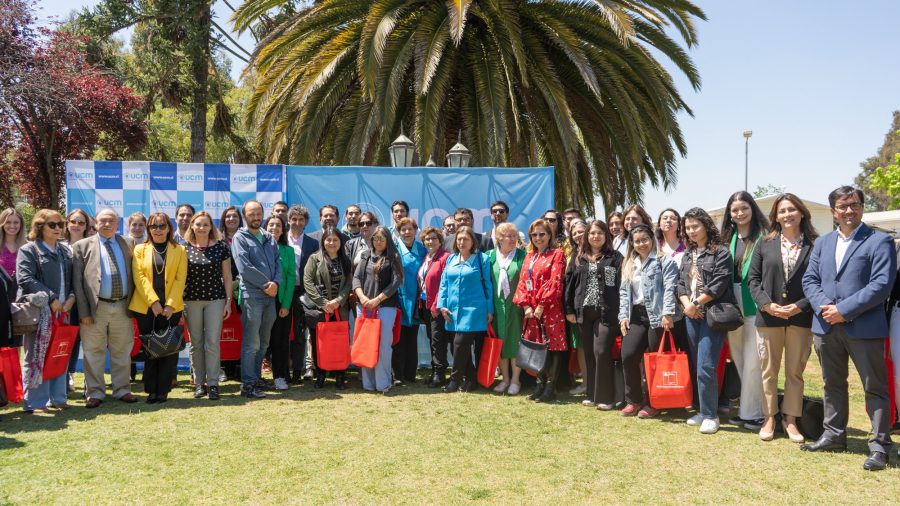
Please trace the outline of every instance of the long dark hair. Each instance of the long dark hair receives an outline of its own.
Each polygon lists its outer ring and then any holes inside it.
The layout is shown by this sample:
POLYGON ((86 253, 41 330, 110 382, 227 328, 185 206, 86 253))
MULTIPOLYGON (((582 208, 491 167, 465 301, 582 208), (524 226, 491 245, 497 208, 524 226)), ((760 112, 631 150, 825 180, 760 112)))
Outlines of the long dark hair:
POLYGON ((340 244, 337 256, 339 262, 344 272, 349 274, 351 267, 351 263, 345 251, 345 236, 339 232, 337 228, 329 225, 323 229, 320 242, 320 252, 324 260, 328 255, 325 249, 325 239, 330 236, 334 236, 338 237, 340 244))
POLYGON ((592 253, 592 249, 588 237, 592 228, 598 228, 603 232, 605 240, 601 250, 601 257, 615 253, 612 244, 612 236, 606 223, 601 220, 594 220, 588 224, 587 228, 584 233, 579 244, 576 259, 576 265, 581 265, 582 261, 589 262, 596 261, 592 253))
POLYGON ((657 242, 661 244, 665 240, 664 235, 660 227, 662 217, 665 213, 670 212, 676 216, 676 236, 679 241, 684 241, 684 234, 682 225, 681 216, 676 209, 668 208, 660 213, 657 220, 655 235, 657 242))
POLYGON ((288 232, 287 223, 285 219, 279 215, 275 215, 273 214, 264 220, 262 227, 263 230, 267 230, 269 222, 274 219, 279 220, 282 226, 282 232, 277 241, 276 240, 277 244, 287 246, 288 244, 287 240, 287 236, 288 232))
MULTIPOLYGON (((566 230, 563 221, 563 216, 557 209, 549 209, 542 214, 542 219, 548 214, 554 214, 556 221, 556 231, 554 234, 552 245, 557 248, 561 247, 565 241, 566 230)), ((549 228, 549 222, 544 220, 547 224, 549 228)))
MULTIPOLYGON (((686 219, 692 219, 698 221, 705 228, 707 236, 707 243, 706 247, 711 251, 715 251, 718 247, 722 245, 722 238, 712 219, 706 211, 699 207, 695 207, 688 210, 682 219, 682 228, 686 230, 686 219)), ((686 233, 686 243, 689 248, 697 248, 698 246, 686 233)))
POLYGON ((721 235, 724 241, 730 241, 737 228, 737 224, 732 220, 730 210, 733 203, 739 201, 746 203, 751 209, 750 232, 747 239, 754 241, 765 231, 769 229, 769 221, 760 209, 752 195, 745 191, 738 191, 730 196, 726 204, 724 211, 721 228, 721 235))
MULTIPOLYGON (((385 226, 378 226, 373 233, 372 237, 381 234, 385 239, 385 249, 384 254, 380 256, 374 265, 373 273, 377 279, 381 269, 387 259, 392 269, 397 273, 402 281, 403 275, 403 268, 399 253, 396 246, 393 241, 391 233, 385 226)), ((375 249, 373 244, 371 251, 374 255, 375 249)))
POLYGON ((791 193, 785 193, 777 196, 773 203, 769 216, 771 223, 771 232, 766 236, 765 240, 771 240, 777 238, 781 232, 781 224, 777 222, 778 208, 779 204, 784 200, 788 200, 795 206, 802 216, 799 228, 808 241, 813 244, 819 235, 812 224, 811 219, 811 213, 799 197, 791 193))
POLYGON ((235 206, 228 206, 223 212, 220 218, 220 224, 219 229, 221 233, 223 240, 229 241, 233 236, 228 234, 226 229, 225 220, 227 215, 230 211, 234 211, 238 217, 238 230, 243 226, 243 217, 241 211, 235 206))

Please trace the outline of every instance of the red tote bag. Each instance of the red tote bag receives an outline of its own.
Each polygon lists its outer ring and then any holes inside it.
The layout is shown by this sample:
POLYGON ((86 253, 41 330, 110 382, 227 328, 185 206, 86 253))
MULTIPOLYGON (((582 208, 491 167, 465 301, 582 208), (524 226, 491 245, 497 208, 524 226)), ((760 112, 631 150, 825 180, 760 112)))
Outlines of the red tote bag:
POLYGON ((491 324, 488 324, 487 336, 484 341, 477 371, 477 380, 479 384, 485 388, 489 388, 493 383, 495 379, 497 366, 498 366, 503 345, 503 340, 497 337, 491 324))
POLYGON ((382 321, 377 318, 377 309, 370 318, 365 312, 367 311, 363 310, 363 314, 356 319, 353 339, 353 343, 351 349, 351 362, 362 368, 374 368, 378 362, 382 321))
POLYGON ((683 408, 692 405, 692 387, 687 354, 676 350, 673 337, 671 331, 665 331, 657 351, 645 353, 644 357, 644 364, 651 406, 658 409, 675 408, 683 408), (665 351, 665 345, 667 336, 670 345, 671 351, 665 351))
POLYGON ((68 372, 69 361, 79 329, 78 325, 70 325, 67 314, 63 319, 54 317, 51 326, 51 336, 45 359, 42 375, 44 381, 55 378, 68 372))
POLYGON ((4 384, 8 402, 13 403, 20 403, 24 398, 24 393, 21 368, 19 360, 19 355, 18 348, 12 347, 0 348, 0 379, 4 384))
POLYGON ((325 321, 317 322, 316 335, 317 367, 327 371, 341 371, 348 368, 351 358, 349 339, 349 322, 341 321, 339 313, 334 311, 334 322, 330 319, 331 313, 325 313, 325 321))
POLYGON ((235 361, 240 360, 241 356, 242 333, 243 331, 240 315, 236 309, 236 304, 232 301, 232 311, 228 318, 223 321, 222 332, 220 338, 220 361, 235 361))

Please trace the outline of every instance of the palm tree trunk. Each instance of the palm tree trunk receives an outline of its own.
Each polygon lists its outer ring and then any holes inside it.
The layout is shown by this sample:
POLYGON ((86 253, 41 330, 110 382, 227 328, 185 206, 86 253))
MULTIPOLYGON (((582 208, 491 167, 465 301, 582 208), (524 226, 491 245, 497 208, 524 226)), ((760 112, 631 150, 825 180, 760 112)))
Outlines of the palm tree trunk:
POLYGON ((211 11, 209 2, 204 2, 200 5, 197 17, 197 25, 195 35, 195 42, 192 48, 192 72, 195 82, 192 100, 190 125, 191 133, 190 162, 205 162, 206 148, 208 85, 208 69, 210 54, 210 45, 211 11))

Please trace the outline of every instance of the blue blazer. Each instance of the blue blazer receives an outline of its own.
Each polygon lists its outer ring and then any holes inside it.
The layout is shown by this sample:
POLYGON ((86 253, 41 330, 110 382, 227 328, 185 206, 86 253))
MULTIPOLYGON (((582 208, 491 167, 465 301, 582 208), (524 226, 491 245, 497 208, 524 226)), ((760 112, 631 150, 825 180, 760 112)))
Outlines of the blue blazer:
POLYGON ((836 268, 835 251, 838 239, 838 231, 832 231, 817 240, 810 256, 808 267, 803 277, 803 290, 815 315, 812 324, 813 333, 821 335, 827 333, 832 327, 821 316, 820 306, 834 304, 847 321, 843 324, 848 335, 853 338, 864 339, 882 339, 888 336, 889 330, 883 307, 884 302, 890 294, 896 275, 896 259, 892 239, 885 234, 873 230, 862 223, 847 250, 840 267, 836 268))
POLYGON ((403 277, 403 282, 398 291, 401 309, 401 325, 409 327, 420 324, 416 309, 419 290, 417 273, 428 250, 418 241, 414 241, 412 248, 408 248, 399 238, 396 243, 404 272, 403 277))
POLYGON ((461 262, 458 254, 451 255, 447 260, 445 269, 442 275, 436 307, 449 309, 452 320, 444 326, 448 332, 471 332, 486 331, 488 324, 488 314, 494 314, 491 268, 488 255, 478 251, 465 262, 461 262))

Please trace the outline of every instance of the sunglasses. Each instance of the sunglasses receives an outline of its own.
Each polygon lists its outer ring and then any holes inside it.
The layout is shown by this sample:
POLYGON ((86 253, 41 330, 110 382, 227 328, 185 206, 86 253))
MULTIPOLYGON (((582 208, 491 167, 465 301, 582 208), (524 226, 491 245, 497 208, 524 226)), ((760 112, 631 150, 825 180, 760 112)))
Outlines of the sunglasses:
POLYGON ((370 239, 374 242, 377 241, 381 242, 382 241, 386 241, 386 238, 382 236, 374 236, 370 239))
POLYGON ((537 238, 546 236, 549 234, 546 232, 536 232, 529 235, 533 238, 537 238))
POLYGON ((65 222, 46 222, 45 225, 49 227, 52 230, 58 229, 56 228, 63 229, 65 226, 65 222))
POLYGON ((84 226, 86 225, 86 221, 82 220, 76 220, 72 219, 74 220, 69 220, 69 224, 74 225, 80 226, 84 226))
POLYGON ((557 222, 557 219, 552 217, 545 217, 544 220, 548 222, 554 223, 557 222))
POLYGON ((153 224, 148 226, 148 229, 153 230, 164 230, 168 228, 168 224, 153 224))
POLYGON ((363 227, 373 226, 374 224, 374 222, 370 221, 361 221, 360 220, 359 225, 363 227))
POLYGON ((491 212, 493 214, 507 214, 507 212, 506 210, 501 208, 502 209, 492 209, 491 212))

